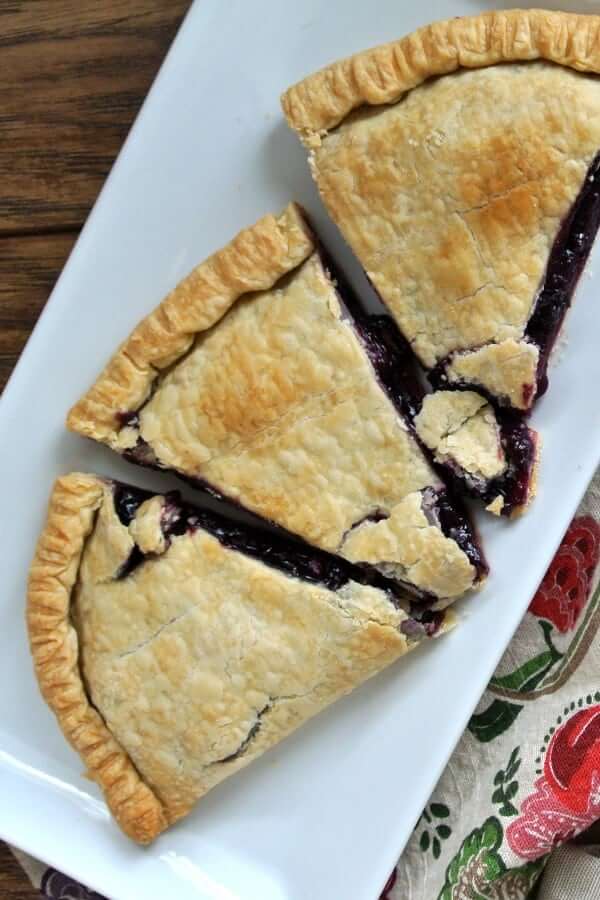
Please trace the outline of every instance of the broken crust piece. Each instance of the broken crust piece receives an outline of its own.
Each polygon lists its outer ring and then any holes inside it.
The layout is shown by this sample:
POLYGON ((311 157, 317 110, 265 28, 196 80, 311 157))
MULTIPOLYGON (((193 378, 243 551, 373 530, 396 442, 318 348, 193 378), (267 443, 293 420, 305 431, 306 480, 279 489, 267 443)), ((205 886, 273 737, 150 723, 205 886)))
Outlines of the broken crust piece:
POLYGON ((266 216, 197 268, 130 335, 94 385, 69 413, 68 424, 73 431, 106 443, 133 462, 173 470, 205 490, 237 502, 240 506, 295 534, 315 546, 381 572, 423 600, 454 599, 481 583, 488 571, 474 531, 460 504, 452 499, 419 444, 402 410, 410 390, 398 377, 385 381, 393 349, 387 346, 379 318, 358 313, 354 299, 335 283, 300 209, 292 203, 278 218, 266 216), (354 529, 361 530, 362 541, 355 540, 354 529))
POLYGON ((228 521, 210 512, 185 506, 174 496, 155 496, 92 476, 72 474, 57 480, 29 576, 27 619, 31 650, 40 687, 65 735, 103 791, 113 816, 128 836, 144 845, 188 812, 205 792, 264 752, 320 710, 401 656, 421 639, 448 629, 452 620, 447 614, 430 612, 412 619, 386 591, 353 580, 354 566, 228 521))
POLYGON ((539 449, 539 435, 529 428, 522 417, 503 410, 496 411, 479 393, 467 390, 441 390, 424 396, 419 413, 414 418, 415 431, 425 446, 432 452, 434 461, 443 468, 448 479, 474 498, 484 502, 488 511, 497 515, 519 515, 526 509, 535 495, 539 449))
POLYGON ((548 358, 596 234, 600 217, 600 17, 534 10, 497 11, 431 24, 397 41, 336 62, 290 88, 281 99, 288 122, 310 149, 311 169, 324 203, 437 388, 455 385, 477 389, 500 405, 527 411, 546 388, 548 358))

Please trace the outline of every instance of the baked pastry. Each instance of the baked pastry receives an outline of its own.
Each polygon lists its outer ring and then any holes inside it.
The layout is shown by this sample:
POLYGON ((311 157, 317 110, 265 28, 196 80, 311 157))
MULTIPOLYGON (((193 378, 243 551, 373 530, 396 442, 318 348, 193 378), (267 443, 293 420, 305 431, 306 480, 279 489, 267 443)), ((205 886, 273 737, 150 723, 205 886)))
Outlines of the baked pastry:
POLYGON ((268 215, 194 270, 131 334, 88 393, 72 408, 67 421, 72 430, 107 444, 134 462, 171 469, 216 495, 227 498, 322 549, 382 573, 427 601, 454 598, 480 583, 487 569, 468 517, 450 494, 420 445, 410 420, 414 387, 403 367, 403 356, 380 319, 360 315, 347 289, 341 297, 299 208, 291 204, 278 219, 268 215))
POLYGON ((30 573, 27 616, 30 644, 40 688, 68 740, 83 758, 90 776, 101 786, 114 817, 130 837, 145 844, 186 813, 206 791, 256 758, 320 710, 399 657, 425 637, 444 631, 451 623, 447 612, 426 612, 418 619, 410 616, 389 592, 363 583, 361 571, 335 557, 181 503, 176 495, 158 496, 90 475, 72 474, 57 480, 30 573))
POLYGON ((600 18, 539 10, 515 10, 489 13, 430 25, 396 42, 333 64, 292 87, 283 97, 285 116, 310 149, 311 168, 325 203, 435 384, 475 386, 504 405, 527 410, 547 385, 547 359, 595 235, 600 217, 597 152, 600 145, 600 82, 588 72, 600 72, 600 18))
POLYGON ((547 360, 600 222, 600 158, 600 82, 594 74, 600 72, 600 17, 536 10, 496 11, 429 25, 400 40, 335 63, 291 87, 281 100, 288 121, 310 150, 310 165, 324 203, 437 388, 466 387, 499 405, 527 411, 547 387, 547 360))
POLYGON ((439 390, 425 395, 413 422, 416 433, 423 445, 431 451, 434 460, 443 471, 447 481, 455 486, 456 490, 484 502, 487 510, 497 515, 512 516, 522 514, 536 494, 540 436, 526 424, 522 416, 506 410, 496 410, 481 393, 470 390, 439 390))

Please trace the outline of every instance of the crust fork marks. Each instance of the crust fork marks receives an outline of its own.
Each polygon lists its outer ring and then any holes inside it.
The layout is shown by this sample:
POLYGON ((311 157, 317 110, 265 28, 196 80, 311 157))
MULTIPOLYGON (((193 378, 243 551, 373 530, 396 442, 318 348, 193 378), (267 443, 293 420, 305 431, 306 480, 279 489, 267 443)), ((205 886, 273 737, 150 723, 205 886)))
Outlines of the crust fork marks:
POLYGON ((128 755, 117 742, 89 701, 80 672, 77 634, 70 621, 71 593, 76 583, 80 558, 87 538, 93 527, 96 512, 101 504, 107 486, 99 479, 77 473, 57 479, 51 498, 46 525, 41 535, 30 571, 27 602, 27 625, 36 674, 42 694, 55 715, 66 738, 83 759, 90 775, 101 787, 111 811, 126 834, 141 844, 149 843, 169 825, 169 818, 159 799, 140 777, 128 755))
POLYGON ((407 92, 431 77, 451 73, 460 68, 479 68, 504 62, 542 59, 586 72, 600 72, 600 17, 542 10, 517 10, 492 12, 434 23, 398 40, 333 63, 291 87, 282 97, 283 110, 290 125, 308 146, 318 146, 326 133, 337 125, 354 109, 363 105, 379 105, 396 102, 407 92))

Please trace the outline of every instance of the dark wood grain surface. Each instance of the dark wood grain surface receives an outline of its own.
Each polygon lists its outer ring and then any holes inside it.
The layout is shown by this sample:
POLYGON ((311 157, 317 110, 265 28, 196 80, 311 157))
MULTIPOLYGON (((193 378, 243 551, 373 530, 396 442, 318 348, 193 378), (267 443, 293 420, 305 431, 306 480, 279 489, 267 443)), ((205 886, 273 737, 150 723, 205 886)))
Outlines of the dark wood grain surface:
MULTIPOLYGON (((182 19, 191 0, 0 0, 0 391, 4 385, 45 302, 182 19)), ((30 900, 39 897, 6 847, 0 844, 0 900, 30 900)))
POLYGON ((8 847, 0 842, 0 899, 5 900, 39 900, 41 894, 32 888, 21 867, 12 854, 8 847))

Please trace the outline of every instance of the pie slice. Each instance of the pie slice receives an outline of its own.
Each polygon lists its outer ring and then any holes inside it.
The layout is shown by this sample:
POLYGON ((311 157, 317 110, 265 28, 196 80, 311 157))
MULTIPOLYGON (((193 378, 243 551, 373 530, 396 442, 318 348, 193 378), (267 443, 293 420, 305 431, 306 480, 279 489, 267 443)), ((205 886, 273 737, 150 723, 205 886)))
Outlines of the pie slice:
POLYGON ((412 618, 389 592, 363 583, 361 570, 329 554, 228 520, 206 510, 184 505, 176 495, 155 495, 93 476, 72 474, 57 480, 30 574, 27 613, 30 644, 40 688, 66 736, 104 792, 111 811, 125 833, 145 844, 186 813, 207 790, 263 753, 317 712, 398 658, 425 637, 443 632, 451 623, 447 612, 427 612, 412 618))
POLYGON ((130 336, 93 386, 68 415, 70 429, 110 445, 132 461, 174 471, 216 495, 227 498, 316 546, 388 577, 426 601, 454 598, 480 583, 487 569, 473 529, 460 504, 452 498, 418 439, 410 416, 415 388, 403 368, 402 351, 382 334, 380 321, 360 314, 348 290, 341 296, 299 208, 291 204, 278 219, 268 215, 194 270, 130 336))
POLYGON ((432 24, 398 41, 337 62, 290 88, 281 100, 288 121, 310 150, 310 165, 326 207, 361 262, 372 283, 429 374, 430 382, 445 393, 437 402, 459 420, 465 404, 492 400, 495 405, 525 412, 546 389, 548 358, 600 222, 600 81, 594 73, 600 72, 600 17, 536 10, 511 10, 432 24), (471 391, 470 401, 446 393, 455 387, 471 391))

